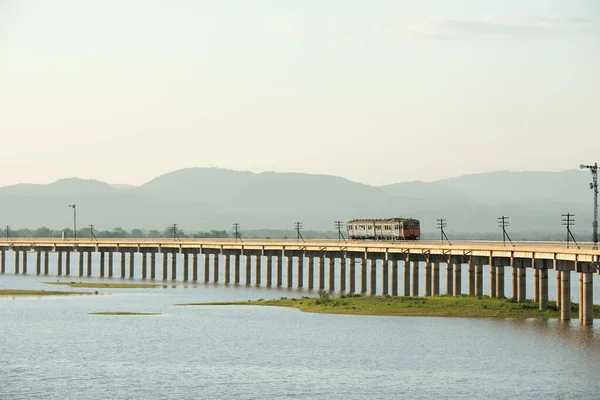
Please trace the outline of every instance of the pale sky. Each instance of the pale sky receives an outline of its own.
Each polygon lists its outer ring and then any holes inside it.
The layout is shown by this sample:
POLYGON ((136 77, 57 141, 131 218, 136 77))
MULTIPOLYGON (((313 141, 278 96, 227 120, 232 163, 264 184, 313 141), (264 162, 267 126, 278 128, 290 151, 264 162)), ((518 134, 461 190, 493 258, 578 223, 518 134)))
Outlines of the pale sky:
POLYGON ((374 185, 413 180, 432 180, 470 173, 498 170, 563 170, 600 160, 600 2, 593 0, 368 0, 234 0, 162 1, 0 0, 0 186, 22 182, 45 183, 68 177, 92 178, 112 183, 140 184, 166 172, 187 167, 220 167, 240 170, 319 173, 336 175, 374 185))

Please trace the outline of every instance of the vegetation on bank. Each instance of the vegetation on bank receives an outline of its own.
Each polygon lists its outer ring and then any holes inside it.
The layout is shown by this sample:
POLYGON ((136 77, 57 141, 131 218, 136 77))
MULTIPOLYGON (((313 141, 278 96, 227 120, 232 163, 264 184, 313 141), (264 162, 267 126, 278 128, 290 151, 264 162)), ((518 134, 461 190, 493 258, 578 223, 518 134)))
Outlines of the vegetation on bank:
POLYGON ((101 312, 91 312, 88 314, 97 315, 116 315, 133 316, 140 315, 144 316, 153 315, 159 315, 162 313, 152 312, 115 312, 103 311, 101 312))
POLYGON ((0 289, 0 297, 7 296, 16 297, 39 296, 58 296, 81 295, 88 295, 97 294, 97 292, 76 292, 56 291, 34 290, 8 289, 0 289))
MULTIPOLYGON (((364 296, 353 294, 343 295, 339 297, 330 297, 328 292, 320 290, 318 298, 303 297, 299 299, 283 297, 277 300, 258 300, 242 302, 220 302, 179 304, 184 306, 201 305, 244 305, 292 307, 306 312, 382 316, 416 316, 461 317, 514 318, 522 319, 527 318, 560 318, 560 313, 556 306, 555 302, 549 302, 547 311, 540 311, 537 303, 530 300, 520 303, 510 299, 499 299, 486 296, 478 297, 470 297, 465 295, 458 297, 452 297, 443 295, 431 297, 364 296)), ((578 318, 578 307, 577 303, 572 303, 572 318, 578 318)), ((600 305, 594 305, 594 318, 600 318, 600 305)))
POLYGON ((64 285, 72 287, 85 288, 155 288, 160 287, 163 285, 155 284, 119 283, 112 283, 90 282, 44 282, 45 284, 56 285, 64 285))

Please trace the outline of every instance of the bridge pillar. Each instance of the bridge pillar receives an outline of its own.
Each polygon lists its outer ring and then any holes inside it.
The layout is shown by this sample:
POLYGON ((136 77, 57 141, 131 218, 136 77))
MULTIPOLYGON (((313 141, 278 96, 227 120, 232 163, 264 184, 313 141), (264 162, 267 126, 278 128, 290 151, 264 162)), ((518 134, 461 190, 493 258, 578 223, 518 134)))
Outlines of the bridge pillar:
POLYGON ((176 280, 177 274, 177 254, 174 250, 171 254, 171 280, 176 280))
POLYGON ((410 280, 410 262, 408 257, 404 260, 403 264, 403 268, 404 272, 403 277, 403 284, 404 288, 403 295, 408 297, 409 295, 410 297, 410 287, 411 289, 410 280))
POLYGON ((210 281, 210 254, 206 253, 202 253, 203 259, 203 266, 204 282, 207 283, 210 281))
MULTIPOLYGON (((183 281, 186 282, 189 280, 189 255, 186 250, 182 251, 183 265, 183 281)), ((176 279, 176 276, 173 278, 176 279)))
POLYGON ((491 298, 495 298, 497 297, 496 286, 496 277, 497 279, 496 272, 496 267, 492 264, 494 263, 490 263, 490 296, 491 298))
POLYGON ((49 253, 48 251, 44 251, 44 275, 48 275, 49 273, 49 253))
POLYGON ((345 293, 346 289, 346 285, 347 277, 346 279, 347 260, 345 256, 340 257, 340 291, 345 293))
MULTIPOLYGON (((62 259, 62 251, 58 250, 57 253, 57 275, 60 276, 62 275, 62 268, 63 264, 62 259)), ((102 262, 101 267, 101 277, 105 276, 104 275, 104 267, 102 262)), ((103 263, 104 259, 104 255, 105 254, 101 253, 101 260, 103 263)))
POLYGON ((426 259, 424 267, 424 296, 431 296, 432 286, 432 263, 426 259))
POLYGON ((350 260, 349 273, 349 292, 352 293, 356 293, 356 260, 353 256, 350 260))
POLYGON ((377 268, 377 258, 373 258, 369 260, 368 261, 370 269, 370 294, 374 296, 377 292, 376 285, 377 287, 377 276, 376 272, 377 268))
POLYGON ((412 296, 417 297, 419 296, 419 261, 411 261, 412 273, 412 296))
POLYGON ((333 258, 329 258, 329 270, 328 274, 329 286, 329 291, 334 291, 335 289, 335 258, 331 257, 333 258))
POLYGON ((361 287, 361 293, 367 293, 367 259, 365 258, 359 258, 360 270, 361 275, 360 279, 361 287))
POLYGON ((389 262, 387 258, 383 260, 382 265, 382 294, 386 296, 389 292, 389 262))
POLYGON ((220 254, 213 254, 213 282, 215 283, 219 282, 219 267, 220 267, 219 263, 220 259, 220 254))
POLYGON ((223 255, 225 271, 225 283, 228 284, 231 282, 231 269, 233 262, 234 264, 234 259, 235 255, 231 255, 226 253, 223 255))
POLYGON ((320 290, 326 289, 325 288, 325 265, 327 258, 323 256, 321 256, 317 258, 318 268, 318 274, 319 284, 318 286, 320 290))
POLYGON ((192 278, 193 282, 197 282, 198 278, 198 252, 196 251, 195 250, 192 254, 192 278))
MULTIPOLYGON (((128 254, 129 260, 129 273, 128 275, 130 279, 133 279, 135 275, 135 253, 134 251, 130 251, 128 254)), ((163 270, 163 278, 166 274, 163 270)), ((163 252, 163 256, 164 258, 164 254, 163 252)))
POLYGON ((394 296, 398 296, 398 276, 399 260, 392 260, 392 267, 391 288, 391 295, 394 296))
POLYGON ((304 284, 304 272, 303 270, 304 256, 303 254, 299 254, 297 258, 297 287, 299 288, 303 288, 304 284))
POLYGON ((511 261, 511 297, 513 300, 517 300, 518 296, 518 272, 521 268, 517 267, 514 263, 515 262, 512 258, 511 261))
POLYGON ((114 254, 112 250, 108 252, 107 263, 108 261, 108 277, 113 277, 114 259, 114 254))
POLYGON ((454 264, 454 281, 453 290, 454 288, 453 295, 456 296, 461 296, 462 294, 462 264, 460 261, 454 264))
POLYGON ((475 266, 472 262, 472 261, 469 256, 467 266, 468 264, 468 296, 475 296, 475 266))
POLYGON ((583 311, 584 307, 583 290, 583 285, 584 287, 583 280, 583 273, 579 273, 578 298, 578 316, 580 323, 583 323, 583 311))
POLYGON ((502 265, 498 266, 496 266, 496 277, 497 275, 496 282, 496 294, 498 298, 504 298, 505 296, 505 281, 504 277, 505 267, 502 265))
POLYGON ((256 255, 256 260, 255 264, 256 268, 255 273, 255 285, 260 286, 261 284, 261 278, 262 270, 261 272, 262 262, 262 257, 261 253, 256 255))
POLYGON ((240 259, 241 255, 237 255, 237 253, 234 257, 233 261, 234 263, 234 282, 235 284, 239 284, 241 280, 240 277, 240 259))
POLYGON ((149 259, 150 265, 150 279, 154 280, 155 278, 156 280, 156 250, 152 249, 150 252, 150 261, 149 259))
POLYGON ((41 273, 41 251, 37 250, 39 251, 36 251, 36 275, 40 275, 41 273))
POLYGON ((454 280, 453 267, 450 261, 446 261, 446 293, 448 296, 452 296, 454 291, 454 285, 453 287, 454 280))
POLYGON ((249 254, 245 254, 244 257, 245 277, 245 284, 250 286, 251 282, 251 255, 249 254))
POLYGON ((123 249, 121 252, 120 250, 120 276, 122 279, 126 277, 126 253, 123 249))
POLYGON ((440 294, 440 275, 439 262, 433 262, 432 275, 432 296, 436 296, 440 294))
POLYGON ((314 287, 314 257, 310 252, 307 258, 307 266, 308 272, 307 281, 308 279, 307 285, 308 289, 313 289, 314 287))
POLYGON ((276 258, 276 285, 277 287, 281 287, 283 283, 282 275, 283 269, 283 255, 277 255, 276 258))
POLYGON ((3 274, 5 273, 5 250, 0 250, 0 273, 3 274))
POLYGON ((289 255, 291 256, 286 256, 285 260, 287 275, 286 277, 287 281, 287 288, 292 288, 293 286, 293 256, 289 255))
MULTIPOLYGON (((527 268, 525 267, 519 267, 521 268, 517 268, 517 274, 518 272, 517 281, 518 290, 517 293, 517 301, 520 302, 525 302, 526 300, 526 286, 527 268)), ((538 275, 539 277, 539 273, 538 271, 538 275)))
POLYGON ((481 264, 476 264, 475 267, 475 296, 483 296, 483 265, 481 264))
POLYGON ((19 274, 20 272, 20 250, 16 249, 18 250, 14 250, 14 272, 15 274, 19 274))
POLYGON ((562 305, 562 301, 561 280, 561 271, 557 270, 555 270, 556 276, 556 305, 557 309, 560 309, 562 305))
MULTIPOLYGON (((144 281, 147 277, 147 256, 146 249, 142 249, 144 250, 141 250, 141 276, 144 281)), ((172 273, 172 279, 175 279, 175 273, 172 273)), ((175 257, 175 254, 172 256, 175 257)))
POLYGON ((27 267, 28 255, 28 251, 25 249, 23 252, 23 266, 22 271, 23 274, 27 274, 27 267))
POLYGON ((542 269, 538 271, 539 287, 539 293, 538 302, 540 310, 546 310, 548 305, 548 273, 547 269, 542 269))
POLYGON ((585 325, 593 325, 593 273, 589 272, 580 274, 583 276, 583 294, 582 298, 583 302, 582 323, 585 325))
POLYGON ((570 271, 561 271, 561 320, 571 320, 571 300, 570 277, 570 271))
POLYGON ((271 288, 272 284, 272 256, 268 253, 265 258, 266 278, 266 286, 271 288))
MULTIPOLYGON (((533 298, 534 302, 540 302, 539 295, 540 295, 540 291, 541 289, 539 285, 541 281, 540 271, 537 267, 536 269, 535 263, 538 261, 534 261, 533 278, 533 290, 534 294, 533 298)), ((547 275, 546 278, 547 280, 547 275)))
POLYGON ((85 259, 86 267, 86 276, 90 277, 92 274, 92 253, 91 251, 87 251, 86 253, 85 251, 85 255, 86 261, 85 259))
MULTIPOLYGON (((65 251, 65 276, 70 276, 70 272, 71 256, 71 251, 65 251)), ((110 276, 112 276, 111 274, 110 276)))

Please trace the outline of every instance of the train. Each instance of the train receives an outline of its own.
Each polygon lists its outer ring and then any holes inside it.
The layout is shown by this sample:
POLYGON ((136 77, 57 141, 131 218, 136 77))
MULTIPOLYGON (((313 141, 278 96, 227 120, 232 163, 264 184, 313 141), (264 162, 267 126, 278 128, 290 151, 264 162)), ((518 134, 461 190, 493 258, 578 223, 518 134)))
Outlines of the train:
POLYGON ((412 218, 404 218, 396 217, 385 219, 355 219, 347 222, 347 229, 348 237, 353 240, 420 240, 420 224, 419 220, 412 218))

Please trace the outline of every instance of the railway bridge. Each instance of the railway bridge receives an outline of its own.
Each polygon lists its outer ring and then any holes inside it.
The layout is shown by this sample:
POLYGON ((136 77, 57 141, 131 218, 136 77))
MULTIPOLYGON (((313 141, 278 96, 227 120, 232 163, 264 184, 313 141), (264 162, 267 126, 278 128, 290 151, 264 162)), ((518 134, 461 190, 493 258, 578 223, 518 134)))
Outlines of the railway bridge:
POLYGON ((99 277, 175 280, 180 276, 183 281, 216 282, 274 287, 301 288, 371 294, 377 293, 410 296, 432 296, 440 294, 440 268, 445 267, 445 294, 456 295, 483 296, 483 265, 489 266, 489 296, 494 297, 511 297, 520 302, 527 300, 526 279, 533 279, 533 299, 542 311, 548 307, 548 269, 556 272, 556 297, 562 320, 571 320, 571 278, 579 279, 579 320, 586 325, 593 325, 593 276, 599 273, 600 251, 585 243, 579 248, 566 248, 564 243, 534 242, 515 242, 513 246, 495 242, 464 241, 446 245, 425 241, 405 242, 312 240, 300 242, 293 240, 269 240, 135 239, 64 240, 48 239, 0 239, 0 273, 7 273, 6 251, 13 252, 14 274, 27 274, 30 267, 29 257, 35 257, 35 275, 92 276, 92 254, 99 262, 99 277), (507 268, 511 278, 510 296, 505 287, 505 272, 507 268), (136 258, 140 260, 141 276, 135 276, 136 258), (468 288, 462 288, 463 269, 467 274, 468 288), (72 258, 77 261, 77 268, 71 268, 72 258), (56 263, 49 263, 50 254, 56 258, 56 263), (50 265, 55 265, 55 271, 50 271, 50 265))

